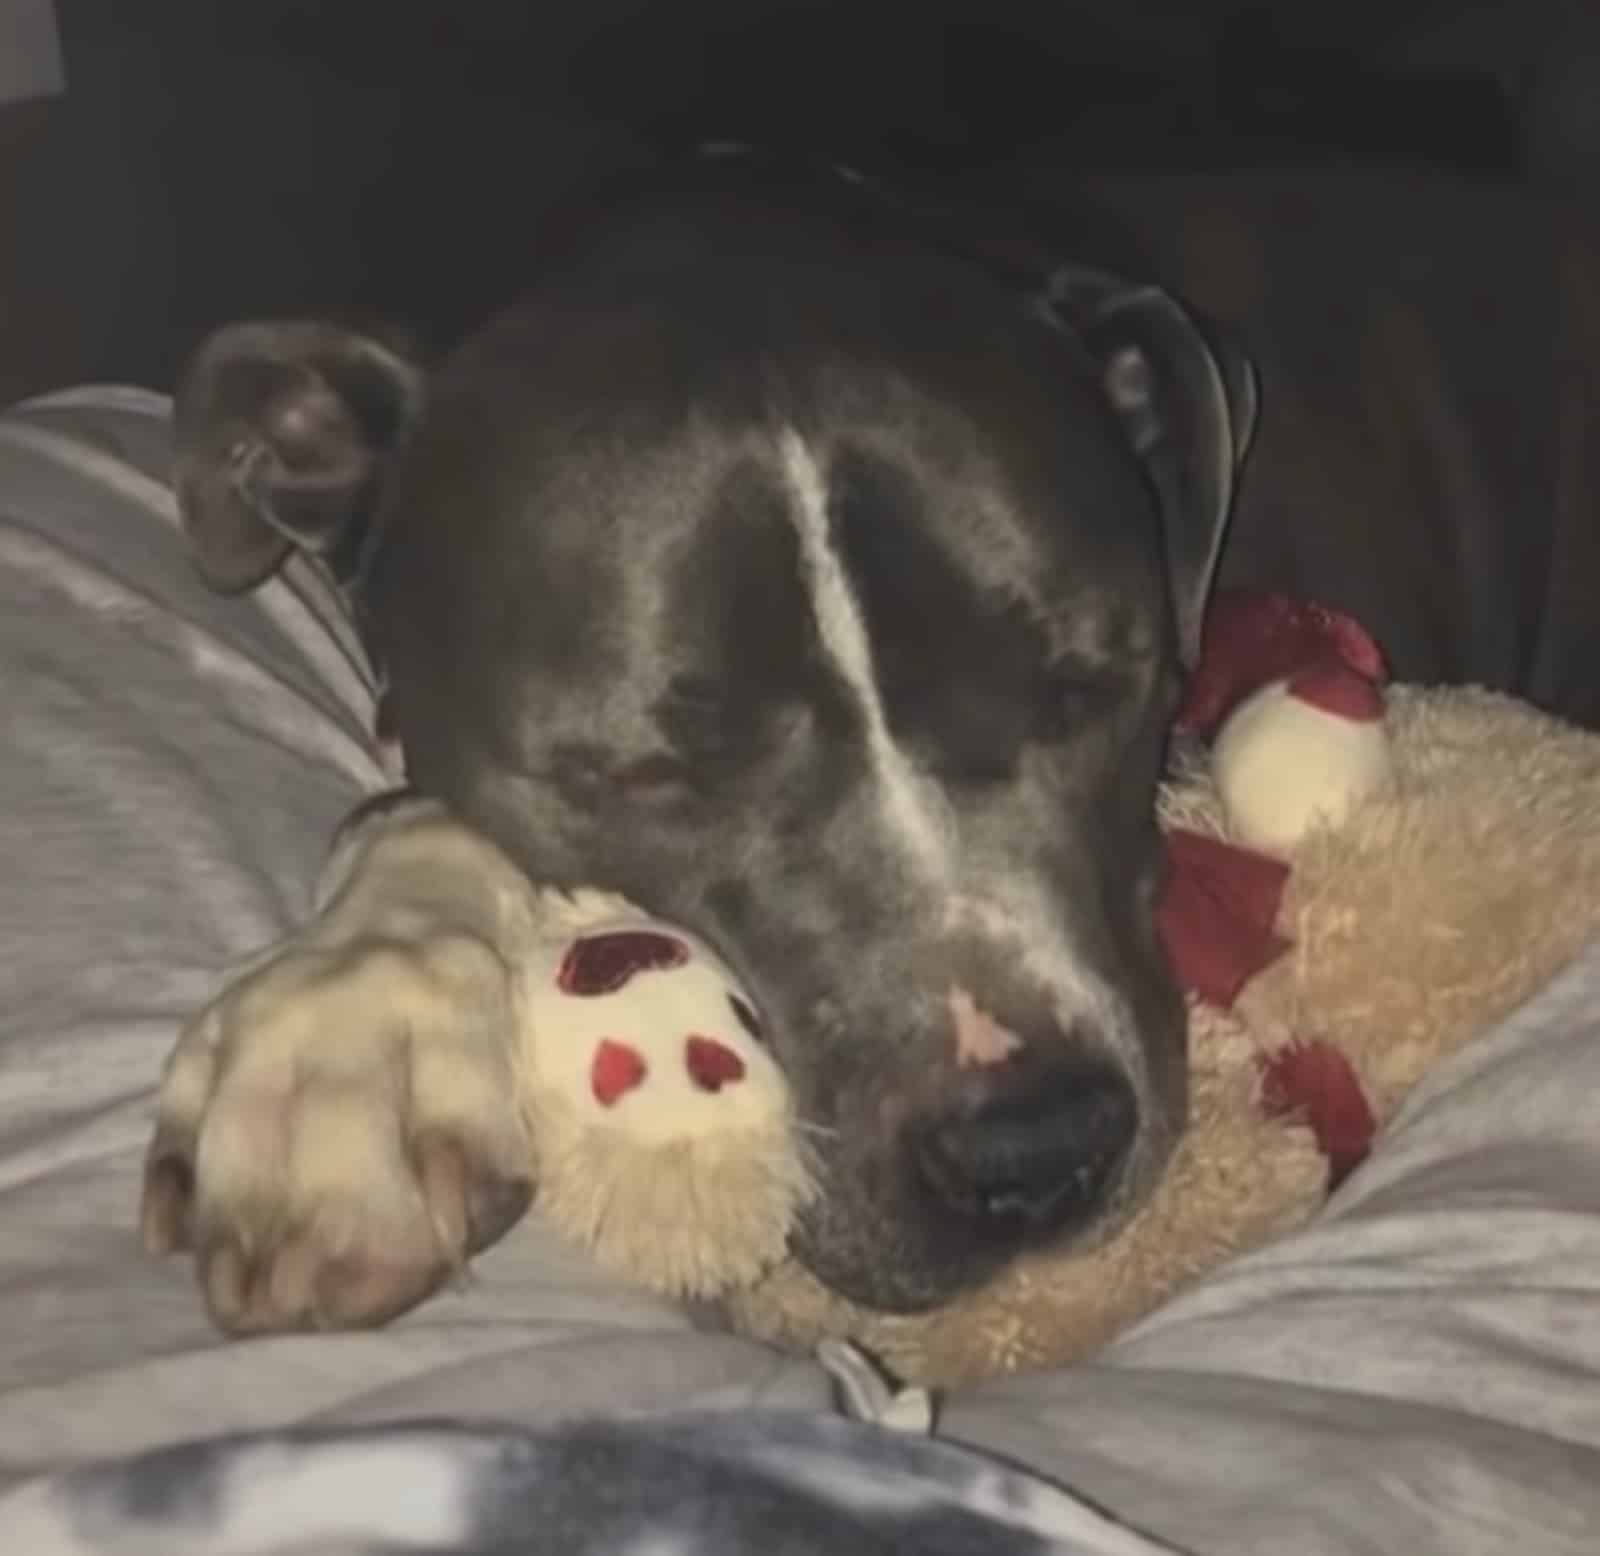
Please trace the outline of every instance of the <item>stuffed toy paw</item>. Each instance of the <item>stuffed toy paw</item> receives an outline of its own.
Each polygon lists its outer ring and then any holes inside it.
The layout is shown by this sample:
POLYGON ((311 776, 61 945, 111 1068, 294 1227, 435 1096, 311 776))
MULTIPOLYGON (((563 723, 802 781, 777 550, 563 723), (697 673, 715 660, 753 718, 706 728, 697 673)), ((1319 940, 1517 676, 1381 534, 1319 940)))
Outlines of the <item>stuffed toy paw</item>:
POLYGON ((783 1074, 764 1045, 760 1015, 732 973, 706 944, 603 893, 551 894, 541 900, 543 932, 519 969, 540 1213, 610 1270, 679 1297, 705 1297, 754 1280, 781 1255, 795 1215, 814 1190, 783 1074))

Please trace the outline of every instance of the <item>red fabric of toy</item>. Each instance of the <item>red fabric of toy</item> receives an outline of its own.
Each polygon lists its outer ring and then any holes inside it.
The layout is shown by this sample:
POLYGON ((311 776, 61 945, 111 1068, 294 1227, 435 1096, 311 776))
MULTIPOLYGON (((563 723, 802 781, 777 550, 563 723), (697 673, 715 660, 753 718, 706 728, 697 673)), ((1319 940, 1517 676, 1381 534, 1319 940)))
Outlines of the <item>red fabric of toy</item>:
POLYGON ((1342 667, 1369 683, 1382 684, 1388 673, 1381 651, 1367 632, 1351 618, 1322 606, 1278 595, 1244 590, 1220 591, 1211 605, 1203 629, 1200 662, 1190 677, 1175 728, 1208 738, 1242 700, 1269 683, 1325 666, 1342 667))
POLYGON ((1230 1007, 1249 979, 1281 955, 1290 943, 1274 930, 1289 867, 1281 861, 1189 830, 1175 829, 1166 834, 1168 873, 1157 911, 1157 926, 1181 987, 1221 1009, 1230 1007))
POLYGON ((1353 1068, 1343 1054, 1325 1041, 1294 1042, 1260 1061, 1262 1080, 1261 1104, 1269 1116, 1298 1118, 1310 1127, 1321 1151, 1329 1160, 1330 1188, 1335 1187, 1369 1154, 1376 1127, 1374 1116, 1353 1068))

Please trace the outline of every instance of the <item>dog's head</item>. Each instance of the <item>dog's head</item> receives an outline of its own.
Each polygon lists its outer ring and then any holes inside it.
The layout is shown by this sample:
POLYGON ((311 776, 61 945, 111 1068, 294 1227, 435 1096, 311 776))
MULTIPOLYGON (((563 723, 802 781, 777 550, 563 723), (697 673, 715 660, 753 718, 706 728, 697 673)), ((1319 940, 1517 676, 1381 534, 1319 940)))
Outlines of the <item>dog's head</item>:
POLYGON ((605 210, 551 240, 528 297, 427 377, 373 338, 313 325, 239 325, 212 338, 189 372, 179 407, 183 508, 207 575, 232 588, 263 578, 295 543, 352 565, 414 781, 491 835, 539 879, 611 888, 707 937, 755 992, 823 1170, 823 1194, 794 1248, 820 1277, 861 1302, 906 1311, 940 1302, 1031 1242, 1103 1235, 1149 1190, 1185 1117, 1184 1011, 1152 926, 1162 861, 1152 804, 1184 656, 1192 652, 1250 415, 1248 376, 1228 369, 1168 296, 1080 270, 1042 273, 1033 294, 901 227, 901 214, 856 184, 774 188, 743 173, 694 177, 605 210))

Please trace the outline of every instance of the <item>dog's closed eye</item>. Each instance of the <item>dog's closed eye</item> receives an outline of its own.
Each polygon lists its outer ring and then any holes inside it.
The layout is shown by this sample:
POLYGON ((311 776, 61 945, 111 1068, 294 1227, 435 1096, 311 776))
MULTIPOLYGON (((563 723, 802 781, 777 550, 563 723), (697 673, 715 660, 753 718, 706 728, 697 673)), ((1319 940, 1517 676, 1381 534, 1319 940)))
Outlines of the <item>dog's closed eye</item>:
POLYGON ((549 772, 562 792, 574 803, 589 803, 608 798, 670 798, 689 792, 695 770, 688 760, 668 752, 656 752, 619 764, 609 760, 604 752, 586 747, 568 747, 557 753, 549 772))
POLYGON ((692 769, 687 761, 667 753, 656 753, 627 764, 615 771, 613 778, 618 787, 630 793, 646 795, 671 793, 687 785, 692 778, 692 769))
POLYGON ((1075 660, 1056 663, 1046 673, 1044 680, 1045 699, 1047 710, 1045 738, 1069 737, 1084 726, 1095 721, 1113 708, 1126 687, 1123 678, 1110 669, 1075 660))

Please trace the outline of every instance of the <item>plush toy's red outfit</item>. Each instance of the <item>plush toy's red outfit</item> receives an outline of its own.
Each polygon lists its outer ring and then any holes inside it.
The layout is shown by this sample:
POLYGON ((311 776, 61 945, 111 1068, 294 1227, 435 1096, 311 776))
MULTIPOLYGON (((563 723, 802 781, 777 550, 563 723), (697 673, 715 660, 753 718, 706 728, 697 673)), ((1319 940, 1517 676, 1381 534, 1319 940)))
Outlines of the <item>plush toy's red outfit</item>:
MULTIPOLYGON (((1382 653, 1357 622, 1325 608, 1272 595, 1226 590, 1215 600, 1204 628, 1201 659, 1189 682, 1175 729, 1210 740, 1241 701, 1274 681, 1287 680, 1291 693, 1331 713, 1363 721, 1381 712, 1379 686, 1387 675, 1382 653)), ((1176 827, 1166 834, 1168 873, 1157 916, 1160 933, 1180 984, 1190 995, 1221 1008, 1230 1008, 1246 984, 1291 945, 1275 928, 1290 866, 1270 856, 1176 827)), ((1326 1043, 1297 1043, 1262 1060, 1262 1106, 1274 1116, 1298 1114, 1314 1131, 1335 1183, 1359 1163, 1369 1147, 1375 1123, 1357 1078, 1344 1056, 1326 1043)))

